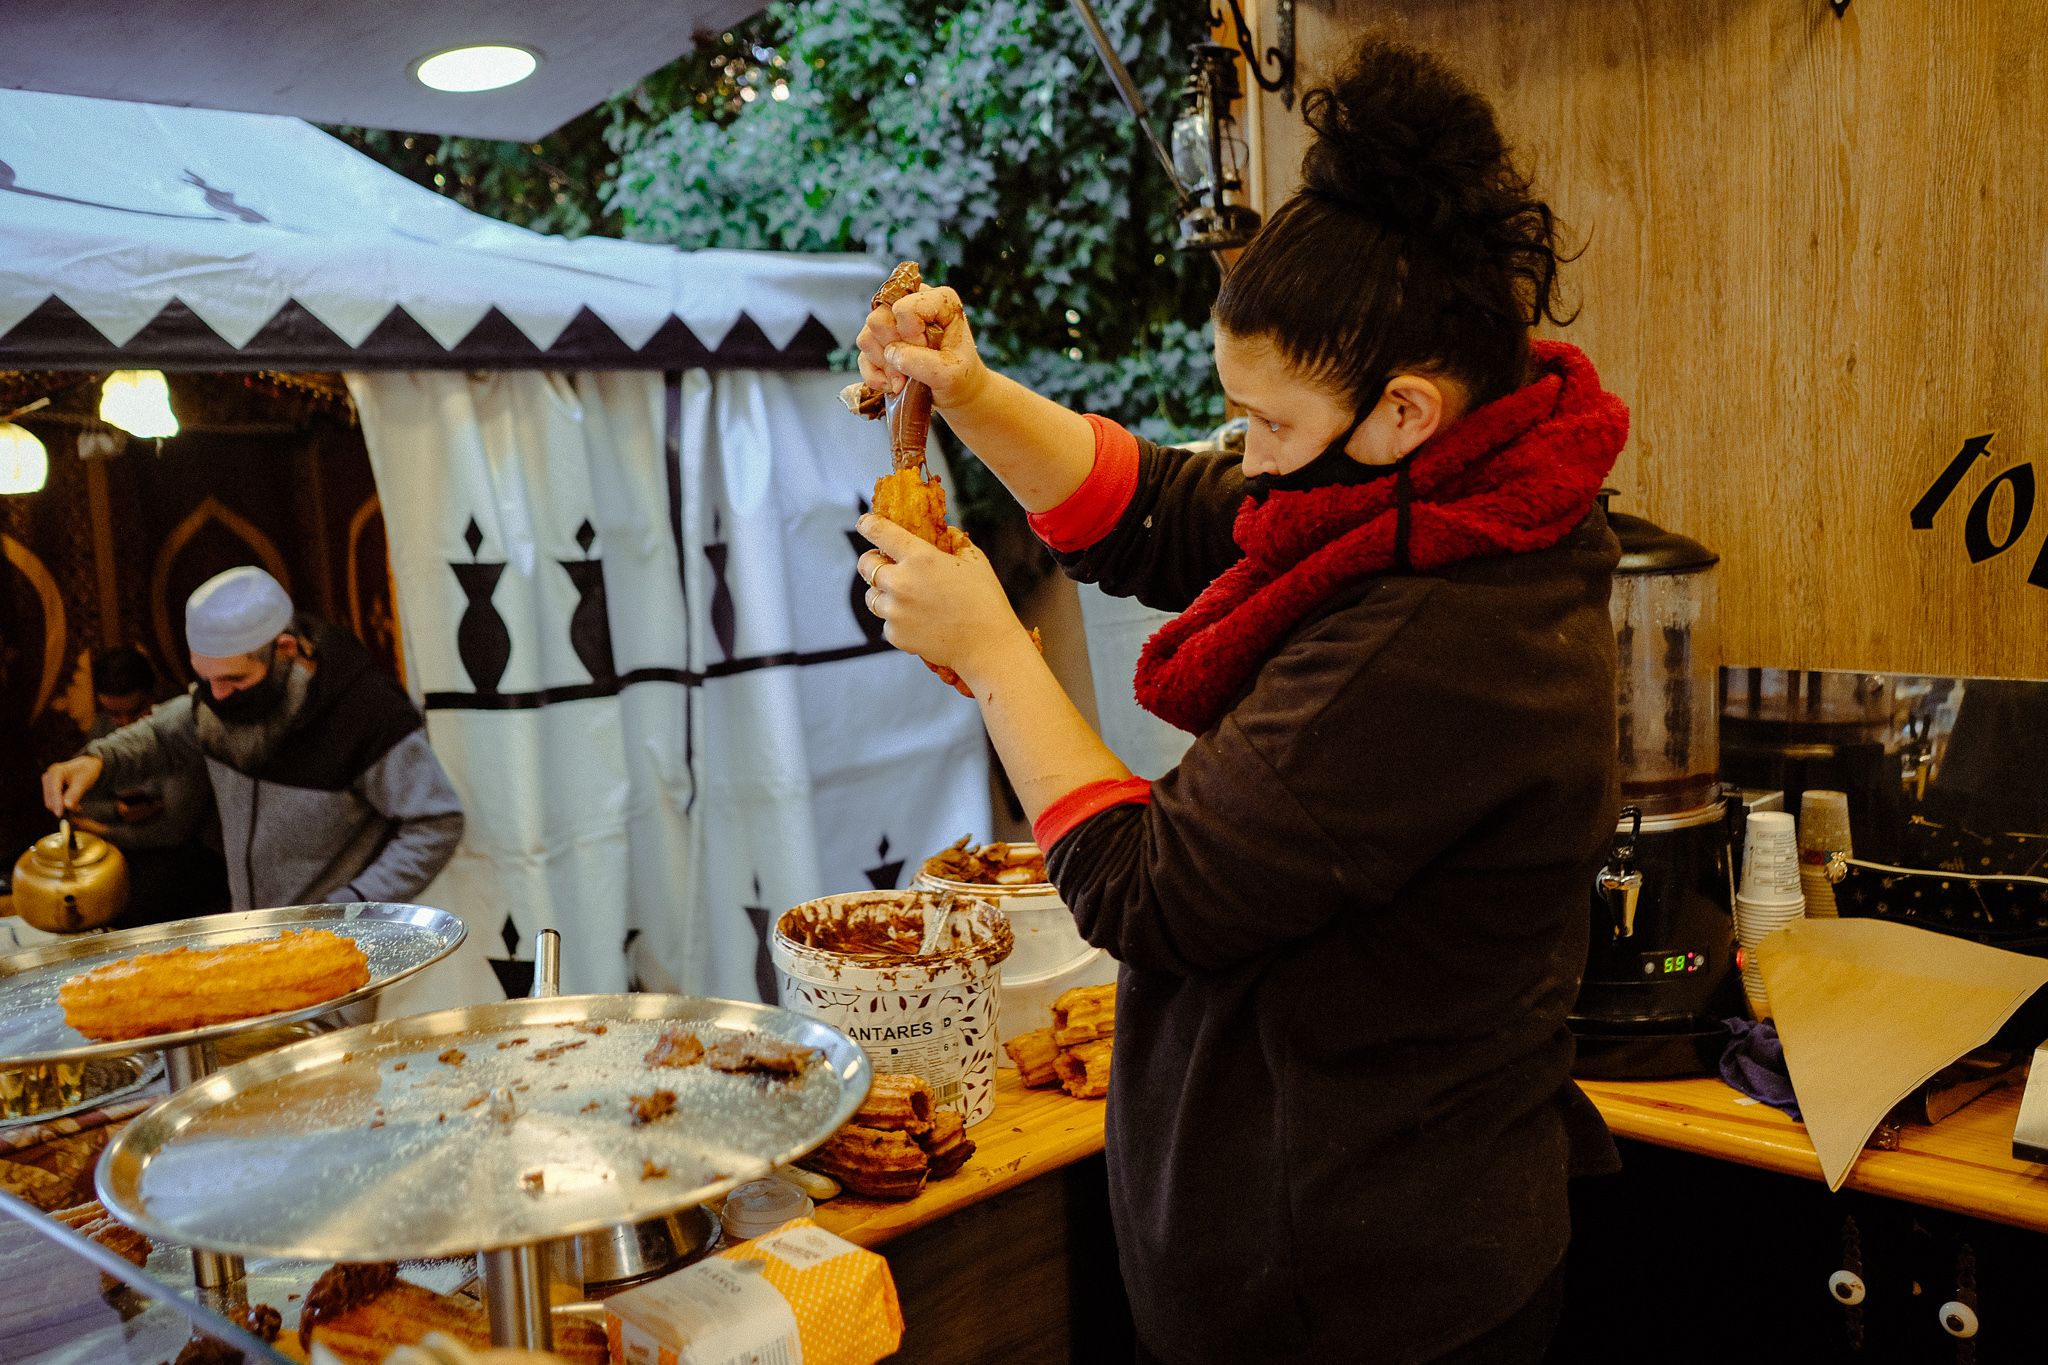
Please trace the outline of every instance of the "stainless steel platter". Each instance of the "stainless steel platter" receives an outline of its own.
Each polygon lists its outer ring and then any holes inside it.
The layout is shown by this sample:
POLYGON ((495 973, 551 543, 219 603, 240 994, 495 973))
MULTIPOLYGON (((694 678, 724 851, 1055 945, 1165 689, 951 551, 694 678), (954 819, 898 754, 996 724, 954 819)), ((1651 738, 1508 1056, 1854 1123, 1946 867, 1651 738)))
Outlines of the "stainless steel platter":
POLYGON ((253 1028, 315 1017, 371 996, 446 956, 460 944, 466 930, 458 917, 444 910, 408 904, 366 902, 349 904, 288 907, 227 914, 78 938, 0 957, 0 1065, 105 1057, 201 1044, 253 1028), (370 981, 360 988, 321 1004, 154 1037, 101 1042, 84 1037, 65 1023, 57 991, 70 977, 127 957, 179 947, 212 948, 258 940, 306 927, 327 929, 356 940, 368 958, 370 981))
POLYGON ((104 1152, 96 1176, 101 1199, 124 1221, 156 1237, 229 1253, 337 1261, 433 1257, 530 1245, 690 1208, 807 1153, 847 1120, 868 1092, 872 1069, 862 1049, 833 1027, 792 1012, 751 1003, 645 994, 526 999, 374 1023, 293 1044, 201 1079, 132 1123, 104 1152), (818 1050, 823 1057, 791 1080, 719 1072, 706 1065, 657 1069, 642 1059, 666 1025, 688 1029, 708 1045, 734 1034, 753 1034, 818 1050), (627 1102, 665 1089, 676 1097, 672 1113, 652 1122, 634 1123, 627 1102))
POLYGON ((109 1058, 97 1058, 84 1062, 79 1099, 71 1103, 0 1119, 0 1131, 43 1123, 107 1105, 131 1096, 158 1078, 164 1072, 161 1057, 144 1054, 131 1054, 109 1058))

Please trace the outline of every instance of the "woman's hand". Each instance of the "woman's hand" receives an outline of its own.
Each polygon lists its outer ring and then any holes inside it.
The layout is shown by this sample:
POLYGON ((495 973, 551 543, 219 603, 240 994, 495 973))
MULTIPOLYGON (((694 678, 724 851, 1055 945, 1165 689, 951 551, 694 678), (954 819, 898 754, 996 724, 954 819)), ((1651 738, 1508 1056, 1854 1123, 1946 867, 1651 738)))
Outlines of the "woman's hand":
POLYGON ((966 404, 979 394, 989 375, 974 343, 961 300, 953 289, 926 286, 896 302, 892 308, 874 308, 857 338, 861 376, 868 385, 893 395, 900 392, 907 378, 923 382, 932 390, 934 407, 941 411, 966 404), (930 336, 938 328, 940 338, 935 348, 930 336))
POLYGON ((856 527, 876 548, 861 555, 857 570, 868 583, 867 607, 885 622, 884 638, 898 648, 954 670, 981 697, 993 665, 1018 645, 1035 658, 1030 636, 1016 616, 987 557, 970 543, 954 555, 938 549, 897 525, 871 513, 861 518, 856 527))

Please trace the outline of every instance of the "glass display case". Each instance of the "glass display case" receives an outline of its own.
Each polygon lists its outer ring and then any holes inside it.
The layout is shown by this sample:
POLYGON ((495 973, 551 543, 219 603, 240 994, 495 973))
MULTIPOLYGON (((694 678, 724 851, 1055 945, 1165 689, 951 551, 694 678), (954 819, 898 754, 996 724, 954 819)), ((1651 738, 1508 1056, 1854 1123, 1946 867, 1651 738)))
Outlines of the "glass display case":
MULTIPOLYGON (((188 1275, 182 1291, 20 1200, 0 1192, 0 1324, 0 1360, 19 1365, 157 1365, 176 1361, 196 1335, 210 1338, 252 1365, 289 1360, 230 1320, 223 1312, 195 1300, 188 1275)), ((212 1359, 233 1359, 225 1352, 212 1359)))

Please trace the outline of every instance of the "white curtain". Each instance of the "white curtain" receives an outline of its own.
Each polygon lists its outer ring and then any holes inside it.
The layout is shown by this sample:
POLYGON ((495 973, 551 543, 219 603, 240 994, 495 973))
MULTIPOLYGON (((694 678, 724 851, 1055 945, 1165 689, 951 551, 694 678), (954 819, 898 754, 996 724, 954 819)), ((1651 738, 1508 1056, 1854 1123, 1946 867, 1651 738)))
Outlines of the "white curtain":
POLYGON ((986 753, 973 704, 940 686, 917 661, 885 648, 857 599, 853 519, 887 459, 885 446, 837 405, 834 375, 743 372, 518 373, 385 373, 349 375, 379 487, 394 570, 410 689, 427 707, 429 736, 464 800, 469 822, 460 852, 423 898, 463 915, 472 937, 454 965, 435 968, 385 1005, 387 1014, 496 997, 530 982, 532 937, 545 926, 563 931, 565 991, 618 991, 633 986, 742 998, 773 997, 763 935, 776 912, 812 896, 907 881, 920 857, 990 824, 986 753))

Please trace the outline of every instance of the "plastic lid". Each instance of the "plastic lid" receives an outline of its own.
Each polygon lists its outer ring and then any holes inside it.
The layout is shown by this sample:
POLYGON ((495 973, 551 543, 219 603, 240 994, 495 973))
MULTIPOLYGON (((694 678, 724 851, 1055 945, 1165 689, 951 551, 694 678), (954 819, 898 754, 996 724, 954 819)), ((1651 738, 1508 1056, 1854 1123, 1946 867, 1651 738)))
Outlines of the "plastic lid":
POLYGON ((1644 518, 1613 511, 1609 504, 1615 489, 1603 489, 1599 495, 1609 523, 1620 543, 1622 551, 1616 573, 1679 573, 1701 571, 1717 563, 1720 556, 1698 542, 1660 527, 1644 518))
POLYGON ((810 1216, 815 1208, 812 1200, 798 1187, 778 1177, 768 1177, 740 1185, 731 1191, 721 1211, 721 1223, 727 1236, 735 1240, 744 1240, 769 1232, 794 1219, 810 1216))

